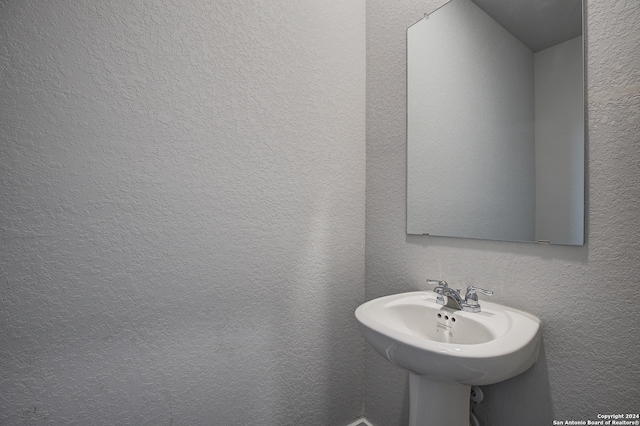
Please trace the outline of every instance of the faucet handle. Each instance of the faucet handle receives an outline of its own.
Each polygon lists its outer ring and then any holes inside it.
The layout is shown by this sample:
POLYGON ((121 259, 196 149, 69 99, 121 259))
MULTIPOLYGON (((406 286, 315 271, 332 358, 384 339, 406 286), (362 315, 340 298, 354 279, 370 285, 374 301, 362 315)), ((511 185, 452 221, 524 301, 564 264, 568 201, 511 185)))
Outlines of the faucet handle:
POLYGON ((448 283, 447 282, 443 280, 439 280, 427 279, 426 282, 430 285, 434 285, 440 287, 448 287, 448 283))
POLYGON ((468 304, 472 305, 476 305, 478 304, 478 300, 477 293, 481 293, 487 295, 493 295, 493 292, 491 291, 476 287, 471 285, 467 287, 467 290, 465 296, 465 300, 468 304))
POLYGON ((436 301, 437 303, 441 305, 445 305, 445 301, 443 295, 443 290, 444 288, 448 288, 448 286, 447 282, 443 280, 439 280, 427 279, 426 281, 428 285, 433 285, 437 286, 432 290, 437 294, 436 301))

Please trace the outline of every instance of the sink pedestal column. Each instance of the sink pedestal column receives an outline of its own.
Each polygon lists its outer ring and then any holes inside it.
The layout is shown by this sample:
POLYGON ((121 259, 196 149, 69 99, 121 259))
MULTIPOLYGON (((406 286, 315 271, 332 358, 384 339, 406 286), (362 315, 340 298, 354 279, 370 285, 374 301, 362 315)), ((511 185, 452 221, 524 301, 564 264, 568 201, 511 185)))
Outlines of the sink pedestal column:
POLYGON ((443 383, 429 380, 421 376, 410 373, 410 419, 409 426, 469 426, 470 392, 470 386, 453 383, 443 383))

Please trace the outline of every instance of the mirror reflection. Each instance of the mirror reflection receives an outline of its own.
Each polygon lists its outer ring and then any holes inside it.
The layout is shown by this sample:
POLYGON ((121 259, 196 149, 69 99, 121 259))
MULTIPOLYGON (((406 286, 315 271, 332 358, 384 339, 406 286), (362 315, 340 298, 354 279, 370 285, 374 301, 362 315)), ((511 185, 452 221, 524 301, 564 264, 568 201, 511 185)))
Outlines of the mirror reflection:
POLYGON ((578 0, 561 0, 554 5, 549 2, 502 0, 453 0, 407 29, 407 233, 496 240, 547 242, 552 244, 583 245, 584 234, 584 109, 582 19, 582 3, 578 0))

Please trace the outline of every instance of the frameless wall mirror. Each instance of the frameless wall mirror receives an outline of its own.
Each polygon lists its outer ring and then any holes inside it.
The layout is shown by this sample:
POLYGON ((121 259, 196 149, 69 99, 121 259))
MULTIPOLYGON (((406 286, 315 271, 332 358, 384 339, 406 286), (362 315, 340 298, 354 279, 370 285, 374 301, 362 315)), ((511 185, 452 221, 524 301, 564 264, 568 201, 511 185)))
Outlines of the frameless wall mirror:
POLYGON ((492 240, 528 241, 581 246, 584 240, 584 72, 582 30, 582 0, 452 0, 407 29, 407 233, 492 240))

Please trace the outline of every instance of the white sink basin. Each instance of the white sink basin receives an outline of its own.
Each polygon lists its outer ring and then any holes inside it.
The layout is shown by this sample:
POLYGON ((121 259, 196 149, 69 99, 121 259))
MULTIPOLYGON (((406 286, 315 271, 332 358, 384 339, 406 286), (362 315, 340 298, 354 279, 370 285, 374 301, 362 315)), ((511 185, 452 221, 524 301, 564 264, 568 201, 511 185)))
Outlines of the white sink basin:
POLYGON ((468 424, 469 391, 471 386, 492 384, 514 377, 531 367, 537 360, 541 338, 541 323, 538 318, 525 312, 481 300, 481 312, 475 313, 451 309, 436 303, 437 293, 426 291, 417 291, 378 298, 365 303, 356 309, 355 314, 367 341, 380 354, 394 364, 412 373, 410 387, 412 424, 430 424, 417 417, 431 416, 433 424, 468 424), (466 410, 460 418, 466 420, 452 420, 450 410, 455 409, 466 410), (424 406, 431 404, 424 414, 419 414, 420 409, 417 404, 424 406), (446 411, 441 419, 434 410, 446 411), (461 403, 463 407, 452 406, 461 403))
POLYGON ((419 291, 388 296, 372 300, 358 307, 355 313, 366 339, 376 351, 393 363, 411 372, 437 381, 452 382, 469 385, 483 385, 496 383, 510 378, 523 372, 532 366, 537 359, 541 334, 541 323, 538 318, 528 313, 483 300, 481 304, 482 312, 476 313, 454 310, 436 303, 436 293, 419 291))

